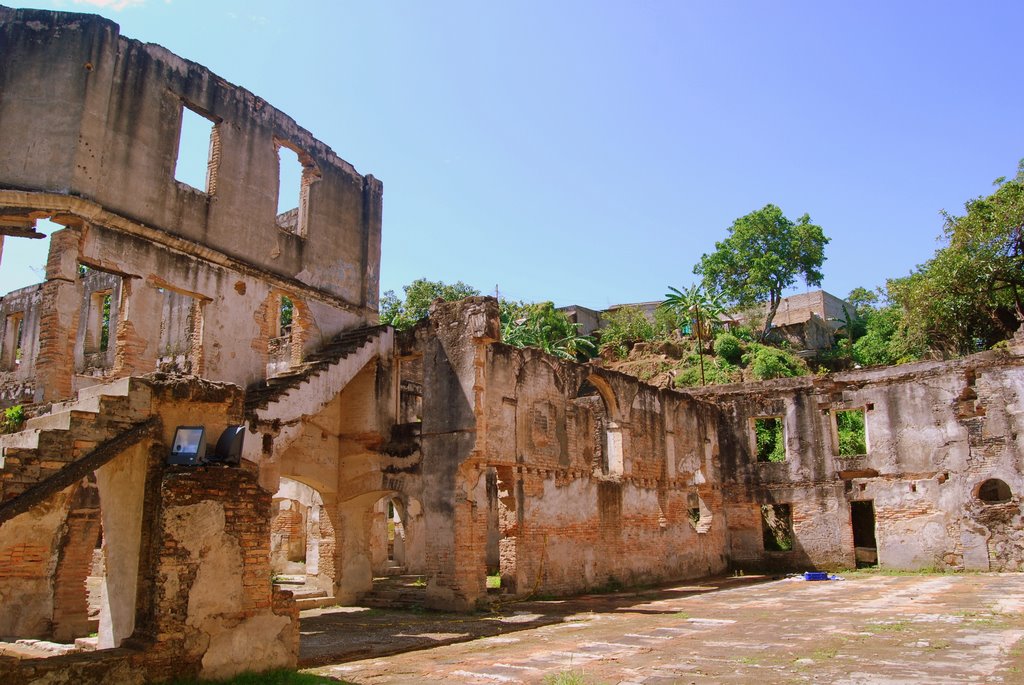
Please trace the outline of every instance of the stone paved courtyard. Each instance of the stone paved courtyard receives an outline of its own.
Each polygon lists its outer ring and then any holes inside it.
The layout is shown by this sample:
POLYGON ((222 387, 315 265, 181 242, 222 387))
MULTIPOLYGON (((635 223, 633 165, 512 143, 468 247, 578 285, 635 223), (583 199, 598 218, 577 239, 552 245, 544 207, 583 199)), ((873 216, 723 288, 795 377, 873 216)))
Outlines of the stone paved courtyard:
POLYGON ((839 582, 806 582, 753 577, 714 579, 631 593, 592 595, 565 601, 538 601, 508 605, 491 614, 463 615, 343 608, 303 612, 301 661, 310 671, 361 685, 392 683, 542 683, 560 674, 576 673, 587 684, 788 683, 929 683, 1024 683, 1024 577, 1017 574, 923 575, 894 576, 856 573, 839 582))

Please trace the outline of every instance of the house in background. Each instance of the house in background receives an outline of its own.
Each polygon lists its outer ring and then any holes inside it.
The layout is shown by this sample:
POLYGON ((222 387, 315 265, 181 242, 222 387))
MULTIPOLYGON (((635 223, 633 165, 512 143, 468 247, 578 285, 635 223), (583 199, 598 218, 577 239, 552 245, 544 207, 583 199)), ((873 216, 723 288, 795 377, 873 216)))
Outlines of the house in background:
MULTIPOLYGON (((835 333, 843 326, 844 310, 852 312, 854 308, 843 300, 823 290, 819 289, 783 298, 772 322, 772 336, 778 340, 786 340, 797 349, 812 350, 826 349, 833 344, 835 333)), ((558 308, 578 325, 581 335, 591 335, 607 325, 607 316, 626 307, 633 307, 641 310, 650 321, 654 322, 656 309, 661 305, 661 301, 616 304, 600 311, 574 305, 558 308)), ((767 312, 767 304, 724 315, 719 318, 726 329, 741 325, 749 325, 756 328, 763 324, 763 319, 767 312)))

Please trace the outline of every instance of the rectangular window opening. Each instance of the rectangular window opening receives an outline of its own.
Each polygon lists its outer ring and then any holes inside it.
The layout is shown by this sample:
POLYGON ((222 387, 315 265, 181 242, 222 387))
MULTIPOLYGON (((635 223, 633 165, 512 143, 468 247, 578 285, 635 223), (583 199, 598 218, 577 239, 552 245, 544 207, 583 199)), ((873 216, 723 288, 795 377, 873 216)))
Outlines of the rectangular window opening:
POLYGON ((859 409, 835 411, 838 452, 839 456, 858 456, 867 454, 867 448, 865 418, 865 409, 859 409))
POLYGON ((306 228, 308 213, 310 185, 320 176, 311 158, 290 144, 278 139, 274 140, 278 158, 278 177, 276 217, 276 225, 283 230, 305 237, 307 232, 306 228))
POLYGON ((108 351, 111 331, 110 325, 112 290, 96 291, 90 296, 85 345, 85 352, 89 354, 108 351))
POLYGON ((289 336, 291 332, 294 314, 294 304, 288 296, 282 295, 280 299, 279 314, 278 337, 289 336))
POLYGON ((199 300, 190 296, 165 289, 157 288, 162 300, 159 351, 157 361, 157 370, 170 373, 198 373, 202 344, 202 307, 199 300))
POLYGON ((212 195, 216 189, 216 171, 220 155, 220 137, 217 122, 182 103, 182 114, 174 176, 176 180, 198 190, 212 195))
POLYGON ((7 370, 14 370, 20 363, 22 355, 22 344, 24 320, 24 312, 17 312, 7 316, 4 332, 3 349, 3 368, 7 370))
POLYGON ((782 462, 786 459, 783 420, 781 416, 772 417, 754 418, 753 423, 754 437, 758 462, 782 462))
POLYGON ((792 551, 794 542, 793 535, 791 509, 790 504, 766 504, 761 506, 763 541, 765 551, 792 551))

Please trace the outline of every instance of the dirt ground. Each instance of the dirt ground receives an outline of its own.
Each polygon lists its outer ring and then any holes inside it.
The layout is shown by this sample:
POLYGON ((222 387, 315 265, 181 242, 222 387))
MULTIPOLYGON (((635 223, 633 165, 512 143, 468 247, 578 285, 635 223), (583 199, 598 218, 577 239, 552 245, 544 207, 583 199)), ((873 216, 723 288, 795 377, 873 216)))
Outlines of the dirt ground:
POLYGON ((430 683, 549 683, 560 676, 565 683, 661 685, 699 683, 882 683, 901 684, 1024 683, 1024 576, 1017 574, 916 575, 852 574, 842 581, 809 582, 751 577, 714 579, 639 592, 510 604, 494 612, 469 615, 344 608, 303 611, 301 660, 308 671, 362 685, 430 683))

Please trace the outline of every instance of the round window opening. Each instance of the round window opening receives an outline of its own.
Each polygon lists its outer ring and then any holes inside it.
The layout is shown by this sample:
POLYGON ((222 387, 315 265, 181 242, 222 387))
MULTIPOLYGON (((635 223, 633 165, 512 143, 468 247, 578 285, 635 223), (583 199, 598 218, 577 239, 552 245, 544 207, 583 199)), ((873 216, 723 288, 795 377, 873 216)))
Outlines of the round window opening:
POLYGON ((1012 497, 1012 493, 1007 483, 999 479, 990 479, 981 483, 978 489, 977 494, 978 498, 983 502, 987 504, 997 504, 1009 502, 1012 497))

